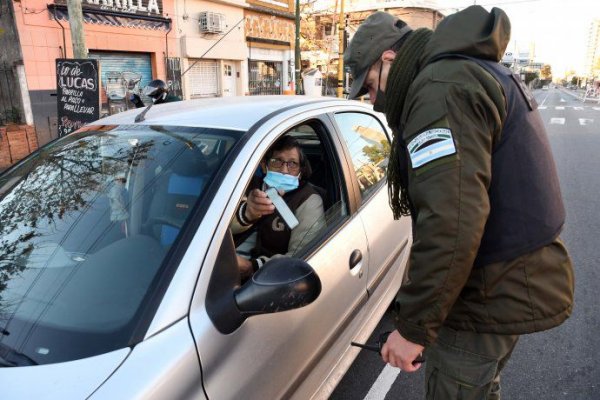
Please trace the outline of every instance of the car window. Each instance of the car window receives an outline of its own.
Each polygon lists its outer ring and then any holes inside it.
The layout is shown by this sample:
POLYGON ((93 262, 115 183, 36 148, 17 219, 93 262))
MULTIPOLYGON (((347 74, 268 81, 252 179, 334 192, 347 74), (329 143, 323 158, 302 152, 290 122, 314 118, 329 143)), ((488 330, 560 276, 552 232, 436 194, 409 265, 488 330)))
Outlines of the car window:
POLYGON ((128 346, 146 297, 150 296, 156 278, 170 249, 178 239, 194 206, 200 202, 230 150, 240 136, 241 132, 204 128, 129 126, 93 127, 58 140, 0 177, 0 354, 11 365, 43 364, 77 359, 128 346))
MULTIPOLYGON (((348 206, 345 200, 346 194, 342 192, 337 167, 331 152, 326 129, 321 122, 313 120, 306 122, 287 131, 284 135, 290 136, 296 139, 311 167, 312 171, 307 183, 318 196, 321 203, 318 214, 315 209, 307 212, 311 214, 310 223, 306 224, 302 220, 299 227, 292 230, 287 251, 274 256, 304 257, 309 246, 314 244, 316 240, 323 239, 324 232, 344 219, 348 214, 348 206), (319 218, 312 218, 317 214, 319 218)), ((231 225, 233 230, 237 254, 243 257, 250 259, 261 256, 259 249, 266 247, 258 237, 257 232, 265 222, 261 221, 244 231, 238 228, 234 217, 231 225)), ((262 181, 265 172, 260 166, 256 166, 256 172, 251 182, 248 183, 246 193, 253 188, 264 188, 262 181)), ((273 227, 282 222, 277 218, 272 223, 273 227)), ((305 210, 306 205, 300 205, 299 210, 305 210)), ((266 254, 270 258, 274 254, 266 254)), ((240 206, 244 200, 240 199, 240 206)))
POLYGON ((336 113, 335 117, 345 142, 350 153, 356 176, 357 181, 363 201, 369 197, 377 186, 377 183, 385 179, 390 150, 391 149, 389 140, 381 123, 374 117, 368 114, 349 112, 344 113, 336 113))

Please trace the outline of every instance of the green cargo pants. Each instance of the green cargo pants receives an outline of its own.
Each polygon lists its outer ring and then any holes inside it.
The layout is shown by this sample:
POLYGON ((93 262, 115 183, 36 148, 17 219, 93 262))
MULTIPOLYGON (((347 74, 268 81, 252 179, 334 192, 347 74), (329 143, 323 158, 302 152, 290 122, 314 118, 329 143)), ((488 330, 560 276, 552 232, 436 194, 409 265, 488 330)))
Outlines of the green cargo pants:
POLYGON ((487 334, 463 331, 458 331, 442 326, 436 343, 426 350, 426 371, 425 388, 427 400, 450 400, 454 399, 469 400, 500 400, 500 373, 510 357, 519 337, 515 335, 509 335, 487 334))

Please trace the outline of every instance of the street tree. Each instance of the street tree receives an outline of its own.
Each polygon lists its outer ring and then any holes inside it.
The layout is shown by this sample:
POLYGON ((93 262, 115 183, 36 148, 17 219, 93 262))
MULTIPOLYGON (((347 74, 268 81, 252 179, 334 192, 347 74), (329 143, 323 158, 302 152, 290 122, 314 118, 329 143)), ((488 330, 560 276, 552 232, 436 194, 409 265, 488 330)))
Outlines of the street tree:
POLYGON ((552 78, 552 74, 551 65, 547 64, 543 65, 540 71, 540 78, 543 80, 551 80, 552 78))

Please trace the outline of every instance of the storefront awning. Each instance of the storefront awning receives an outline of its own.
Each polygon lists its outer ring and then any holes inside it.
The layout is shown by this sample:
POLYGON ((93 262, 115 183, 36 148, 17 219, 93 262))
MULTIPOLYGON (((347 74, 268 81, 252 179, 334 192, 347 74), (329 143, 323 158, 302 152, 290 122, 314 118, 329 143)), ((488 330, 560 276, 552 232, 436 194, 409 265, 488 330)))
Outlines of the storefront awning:
MULTIPOLYGON (((170 30, 171 19, 162 17, 119 13, 110 10, 88 9, 82 8, 84 22, 93 24, 136 28, 158 30, 170 30)), ((48 4, 48 8, 51 14, 55 19, 68 21, 68 13, 67 6, 59 4, 48 4)))

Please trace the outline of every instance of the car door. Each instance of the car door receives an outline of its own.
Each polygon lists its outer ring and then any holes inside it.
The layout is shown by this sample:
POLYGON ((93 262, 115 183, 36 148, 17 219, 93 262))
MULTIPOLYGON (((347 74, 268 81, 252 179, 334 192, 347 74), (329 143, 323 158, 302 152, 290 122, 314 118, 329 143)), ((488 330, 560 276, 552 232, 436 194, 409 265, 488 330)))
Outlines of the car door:
POLYGON ((330 119, 321 110, 295 116, 290 112, 270 124, 266 123, 250 138, 234 163, 209 211, 222 215, 213 233, 213 241, 203 265, 190 315, 190 324, 195 338, 203 373, 203 384, 208 398, 221 399, 249 399, 308 398, 327 377, 352 339, 354 333, 361 325, 360 312, 367 300, 365 273, 368 262, 368 248, 362 221, 356 214, 355 198, 347 193, 353 190, 349 167, 340 143, 334 136, 330 119), (302 308, 279 313, 251 316, 238 325, 220 317, 220 308, 225 309, 232 293, 222 289, 222 298, 212 294, 220 291, 219 282, 223 281, 227 263, 233 256, 228 248, 230 242, 228 228, 244 189, 269 146, 283 133, 308 121, 318 129, 324 146, 334 164, 336 184, 340 192, 339 201, 327 211, 327 225, 321 236, 309 248, 303 257, 320 277, 322 288, 319 297, 311 304, 302 308))
POLYGON ((393 214, 389 205, 389 197, 386 183, 387 167, 391 145, 390 138, 382 122, 375 114, 371 114, 365 111, 347 111, 333 113, 339 131, 347 149, 349 159, 352 165, 353 178, 360 190, 359 209, 358 213, 363 223, 368 240, 370 259, 368 270, 368 293, 372 295, 388 273, 404 264, 404 259, 408 254, 411 235, 411 222, 410 217, 403 217, 398 221, 393 221, 393 214))

